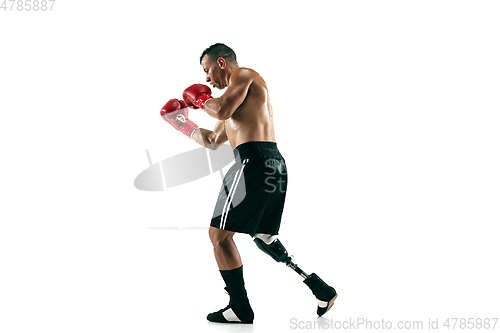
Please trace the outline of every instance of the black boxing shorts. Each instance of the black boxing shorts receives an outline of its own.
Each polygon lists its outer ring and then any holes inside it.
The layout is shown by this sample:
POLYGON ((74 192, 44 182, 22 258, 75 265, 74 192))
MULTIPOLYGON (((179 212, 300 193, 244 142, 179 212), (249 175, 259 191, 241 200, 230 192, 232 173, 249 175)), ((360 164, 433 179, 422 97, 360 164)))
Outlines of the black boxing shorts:
POLYGON ((285 161, 279 151, 275 142, 248 142, 241 144, 234 149, 235 163, 226 174, 218 197, 210 225, 217 228, 252 235, 259 233, 278 235, 285 200, 287 185, 287 171, 285 161))

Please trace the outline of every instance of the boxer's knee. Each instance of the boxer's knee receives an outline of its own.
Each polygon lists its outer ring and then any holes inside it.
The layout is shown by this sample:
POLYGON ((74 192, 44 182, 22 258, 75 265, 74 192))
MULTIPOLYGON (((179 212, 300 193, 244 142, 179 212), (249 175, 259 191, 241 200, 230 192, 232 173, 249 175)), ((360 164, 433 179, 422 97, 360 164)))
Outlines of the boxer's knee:
POLYGON ((211 226, 209 229, 209 237, 211 241, 214 248, 221 247, 231 241, 234 234, 234 232, 216 228, 211 226))

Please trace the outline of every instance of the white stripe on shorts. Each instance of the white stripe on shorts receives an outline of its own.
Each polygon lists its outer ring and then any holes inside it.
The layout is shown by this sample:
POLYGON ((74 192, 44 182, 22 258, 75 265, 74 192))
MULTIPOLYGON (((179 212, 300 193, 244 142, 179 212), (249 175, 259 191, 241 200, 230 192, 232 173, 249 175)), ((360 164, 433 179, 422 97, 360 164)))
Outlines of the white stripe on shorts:
POLYGON ((233 197, 233 195, 237 187, 242 174, 244 173, 243 171, 245 166, 249 160, 247 159, 246 159, 242 161, 242 165, 240 169, 236 172, 234 179, 225 203, 222 211, 222 215, 220 224, 220 228, 224 230, 226 223, 228 214, 231 204, 233 197))

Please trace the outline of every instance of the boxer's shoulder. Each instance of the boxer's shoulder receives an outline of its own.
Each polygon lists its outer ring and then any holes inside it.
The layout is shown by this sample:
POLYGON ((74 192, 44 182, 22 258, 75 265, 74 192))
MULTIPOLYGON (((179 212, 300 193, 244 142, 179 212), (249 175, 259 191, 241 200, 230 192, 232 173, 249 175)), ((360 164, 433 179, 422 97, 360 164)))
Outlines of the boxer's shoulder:
POLYGON ((252 81, 260 77, 259 73, 252 69, 243 67, 240 67, 233 72, 230 78, 231 81, 235 80, 242 81, 252 81))

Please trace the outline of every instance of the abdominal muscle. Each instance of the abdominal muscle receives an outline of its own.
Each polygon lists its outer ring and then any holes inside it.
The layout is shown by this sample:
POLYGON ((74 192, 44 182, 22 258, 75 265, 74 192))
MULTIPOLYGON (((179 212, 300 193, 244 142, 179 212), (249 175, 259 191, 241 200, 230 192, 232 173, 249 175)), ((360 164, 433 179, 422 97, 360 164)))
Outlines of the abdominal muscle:
POLYGON ((275 138, 273 125, 272 118, 269 122, 255 121, 248 121, 244 122, 236 120, 232 117, 225 121, 225 127, 229 142, 233 148, 234 148, 243 143, 253 141, 268 141, 275 142, 275 138))

